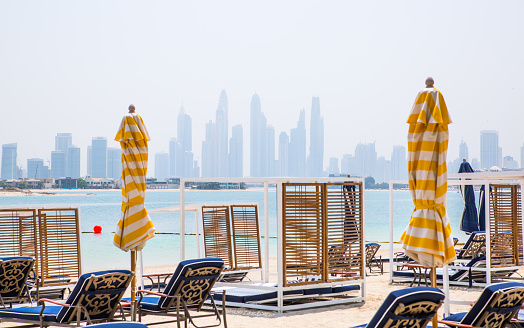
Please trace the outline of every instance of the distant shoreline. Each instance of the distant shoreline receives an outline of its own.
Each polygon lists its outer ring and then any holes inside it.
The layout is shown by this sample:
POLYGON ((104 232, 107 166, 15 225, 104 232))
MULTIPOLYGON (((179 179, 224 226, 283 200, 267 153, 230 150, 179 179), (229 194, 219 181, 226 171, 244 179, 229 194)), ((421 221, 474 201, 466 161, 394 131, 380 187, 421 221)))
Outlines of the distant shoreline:
MULTIPOLYGON (((59 194, 63 195, 64 194, 83 194, 87 195, 96 193, 107 192, 114 192, 121 193, 121 189, 27 189, 23 191, 8 190, 0 190, 0 197, 23 196, 51 196, 59 194)), ((264 188, 256 188, 242 189, 227 189, 213 190, 191 189, 186 189, 185 192, 263 192, 264 188)), ((170 192, 175 193, 180 191, 180 189, 147 189, 145 193, 170 192)))

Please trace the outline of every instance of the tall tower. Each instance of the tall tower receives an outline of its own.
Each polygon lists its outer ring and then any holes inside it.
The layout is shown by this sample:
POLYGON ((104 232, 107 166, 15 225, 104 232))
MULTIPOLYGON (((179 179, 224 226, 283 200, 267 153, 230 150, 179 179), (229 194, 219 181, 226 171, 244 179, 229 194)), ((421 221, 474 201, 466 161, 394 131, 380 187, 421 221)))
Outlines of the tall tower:
POLYGON ((324 123, 323 119, 320 114, 320 104, 319 97, 313 97, 312 100, 311 114, 310 137, 310 146, 308 162, 308 175, 314 177, 322 176, 323 174, 324 141, 324 123))
POLYGON ((498 131, 488 130, 481 131, 480 150, 480 154, 481 168, 485 169, 489 169, 493 166, 497 166, 501 167, 501 154, 499 146, 499 136, 498 131))
POLYGON ((113 148, 108 148, 107 151, 107 177, 116 180, 120 179, 122 175, 122 161, 121 163, 122 156, 122 152, 121 148, 115 148, 117 147, 113 148))
POLYGON ((406 153, 406 148, 401 145, 393 145, 393 151, 391 157, 391 180, 406 180, 408 171, 406 153))
POLYGON ((255 93, 252 97, 250 105, 250 176, 255 177, 261 177, 261 165, 262 140, 261 135, 262 123, 261 125, 263 113, 261 111, 261 104, 259 96, 255 93))
POLYGON ((106 178, 107 176, 106 165, 107 167, 107 141, 106 137, 93 137, 92 139, 91 158, 92 156, 91 163, 92 167, 91 168, 92 178, 106 178))
MULTIPOLYGON (((67 177, 72 177, 70 178, 76 179, 80 177, 80 148, 76 146, 72 145, 71 145, 67 148, 66 157, 66 173, 67 177)), ((121 158, 119 156, 119 163, 121 162, 121 158)))
POLYGON ((27 177, 31 179, 41 179, 45 178, 44 169, 44 163, 43 159, 37 158, 30 158, 32 159, 27 159, 27 177))
POLYGON ((232 127, 232 136, 230 139, 229 150, 230 148, 229 159, 229 177, 243 177, 243 130, 242 125, 236 125, 232 127))
POLYGON ((52 151, 51 154, 51 178, 61 178, 66 177, 66 156, 65 152, 61 151, 52 151))
POLYGON ((217 177, 217 168, 216 163, 217 159, 216 152, 216 124, 210 121, 206 125, 206 134, 205 139, 202 144, 202 177, 217 177))
POLYGON ((169 155, 164 152, 160 152, 155 154, 155 176, 158 180, 159 181, 166 181, 168 177, 169 169, 168 170, 169 162, 169 155))
POLYGON ((297 127, 290 130, 290 139, 288 157, 289 162, 288 172, 289 176, 298 177, 306 177, 306 139, 305 116, 305 111, 306 110, 302 109, 299 115, 299 119, 297 123, 297 127))
POLYGON ((19 170, 17 164, 17 143, 12 143, 8 144, 2 144, 2 154, 1 179, 3 180, 20 178, 19 170))
POLYGON ((177 138, 181 145, 183 151, 192 151, 192 120, 190 116, 186 113, 184 108, 182 104, 179 112, 177 120, 177 138))
POLYGON ((170 144, 170 153, 169 151, 170 165, 169 174, 172 176, 180 177, 184 178, 191 177, 192 173, 191 173, 193 164, 192 141, 192 121, 190 116, 186 114, 183 105, 179 112, 177 124, 177 138, 171 139, 170 144))
POLYGON ((279 176, 285 176, 283 177, 289 176, 289 137, 287 133, 285 132, 281 132, 279 136, 279 154, 277 174, 279 176))
POLYGON ((459 146, 459 159, 461 162, 464 158, 465 159, 468 161, 470 161, 468 154, 468 147, 466 143, 462 140, 459 146))

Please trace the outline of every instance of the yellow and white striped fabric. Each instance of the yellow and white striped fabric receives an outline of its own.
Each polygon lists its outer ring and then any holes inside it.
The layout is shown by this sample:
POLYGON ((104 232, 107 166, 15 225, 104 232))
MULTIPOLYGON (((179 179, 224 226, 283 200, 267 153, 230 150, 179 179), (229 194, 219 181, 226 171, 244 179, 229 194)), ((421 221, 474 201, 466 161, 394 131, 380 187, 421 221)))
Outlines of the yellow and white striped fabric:
POLYGON ((145 245, 146 241, 154 237, 155 228, 144 205, 146 185, 146 178, 148 163, 148 147, 147 142, 151 139, 141 117, 135 113, 128 113, 122 120, 119 130, 115 138, 115 140, 120 142, 122 150, 122 177, 123 181, 122 192, 122 205, 121 209, 122 213, 121 218, 118 223, 114 237, 114 244, 121 249, 125 251, 132 250, 141 250, 145 245))
POLYGON ((408 164, 409 186, 415 207, 413 211, 409 225, 401 236, 402 243, 407 255, 426 267, 442 266, 456 260, 450 225, 445 206, 447 189, 447 170, 446 161, 449 135, 448 126, 451 122, 444 99, 440 91, 434 88, 424 88, 418 95, 407 122, 409 126, 408 141, 408 164))

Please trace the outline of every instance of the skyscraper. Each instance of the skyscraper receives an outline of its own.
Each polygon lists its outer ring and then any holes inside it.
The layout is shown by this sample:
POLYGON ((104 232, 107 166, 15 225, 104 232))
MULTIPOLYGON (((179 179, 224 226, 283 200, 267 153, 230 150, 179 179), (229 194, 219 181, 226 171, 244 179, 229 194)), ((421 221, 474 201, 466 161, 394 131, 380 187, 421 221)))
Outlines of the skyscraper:
POLYGON ((72 145, 72 134, 70 133, 58 133, 55 137, 55 151, 61 151, 65 153, 67 153, 67 149, 72 145))
POLYGON ((202 177, 217 177, 216 154, 216 124, 211 121, 206 124, 206 132, 205 139, 202 144, 202 177))
POLYGON ((407 180, 408 176, 407 177, 408 169, 407 164, 406 149, 404 146, 398 145, 393 145, 393 151, 391 155, 391 174, 390 176, 392 180, 407 180))
POLYGON ((229 176, 232 177, 243 177, 243 130, 242 125, 236 125, 232 127, 232 136, 230 139, 230 143, 229 150, 230 148, 229 159, 229 169, 230 167, 229 176))
POLYGON ((62 151, 52 151, 51 154, 51 178, 54 178, 53 179, 66 177, 66 154, 62 151))
POLYGON ((288 157, 289 162, 289 166, 288 170, 289 176, 296 177, 306 177, 306 140, 305 117, 305 111, 303 108, 300 112, 299 117, 296 128, 290 130, 290 139, 288 157))
POLYGON ((265 156, 266 160, 266 176, 270 176, 271 177, 275 176, 275 131, 274 127, 270 125, 266 128, 267 134, 267 139, 266 137, 267 143, 267 155, 265 156))
POLYGON ((364 144, 360 143, 356 146, 355 154, 356 164, 356 172, 355 174, 362 177, 377 176, 377 171, 376 173, 377 165, 377 154, 375 150, 375 143, 364 144))
POLYGON ((178 160, 180 156, 181 152, 181 147, 177 139, 178 138, 171 138, 169 142, 169 176, 172 177, 180 177, 179 166, 178 160))
POLYGON ((331 157, 330 159, 328 171, 329 174, 337 175, 340 173, 339 166, 339 159, 336 157, 331 157))
POLYGON ((324 123, 323 119, 320 114, 320 104, 319 97, 313 97, 312 100, 311 114, 310 137, 310 147, 308 161, 308 175, 312 177, 318 177, 323 175, 324 139, 324 123))
POLYGON ((255 177, 265 177, 274 174, 274 160, 275 156, 274 133, 274 128, 268 128, 267 120, 264 114, 261 110, 261 104, 259 96, 255 93, 252 97, 250 105, 250 176, 255 177))
POLYGON ((218 177, 227 177, 229 173, 228 164, 228 143, 229 139, 228 134, 228 103, 227 96, 225 90, 222 90, 217 108, 216 115, 216 161, 217 171, 216 173, 218 177))
POLYGON ((178 116, 177 121, 177 138, 181 145, 181 149, 183 152, 188 151, 192 151, 192 120, 190 116, 186 114, 185 110, 183 106, 181 106, 178 116))
POLYGON ((281 132, 279 136, 279 153, 278 164, 277 175, 280 176, 289 176, 289 137, 287 133, 285 132, 281 132))
POLYGON ((159 181, 166 181, 168 177, 169 169, 169 156, 167 153, 163 152, 159 152, 155 154, 155 176, 158 180, 159 181))
POLYGON ((2 155, 1 178, 2 180, 13 179, 21 178, 21 173, 17 165, 17 143, 12 143, 8 144, 2 144, 2 155))
POLYGON ((341 174, 350 175, 354 175, 353 169, 356 165, 354 156, 350 154, 344 154, 341 161, 341 174))
POLYGON ((44 163, 43 159, 37 158, 30 158, 32 159, 27 159, 27 177, 31 179, 44 179, 45 177, 44 167, 44 163))
POLYGON ((72 177, 70 178, 76 179, 80 177, 80 152, 81 152, 79 147, 72 145, 71 145, 67 148, 66 159, 66 173, 67 177, 72 177))
POLYGON ((480 138, 481 138, 480 143, 480 160, 482 169, 488 169, 494 166, 501 167, 501 152, 499 146, 499 136, 498 131, 488 130, 482 130, 480 138))
POLYGON ((461 162, 464 158, 465 159, 468 161, 470 161, 468 151, 468 147, 466 143, 462 140, 459 146, 459 158, 461 162))
POLYGON ((107 177, 116 180, 120 179, 122 175, 122 148, 111 147, 107 149, 107 177))
POLYGON ((93 137, 92 140, 91 157, 92 169, 91 167, 92 173, 92 178, 107 178, 107 172, 106 170, 107 166, 107 141, 106 137, 93 137))

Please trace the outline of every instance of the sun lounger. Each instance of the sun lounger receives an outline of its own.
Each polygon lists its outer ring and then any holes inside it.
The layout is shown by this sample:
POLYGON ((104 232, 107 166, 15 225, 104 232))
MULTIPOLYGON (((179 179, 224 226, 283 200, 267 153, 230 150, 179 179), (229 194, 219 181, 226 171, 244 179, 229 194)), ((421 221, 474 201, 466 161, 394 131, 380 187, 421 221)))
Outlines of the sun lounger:
POLYGON ((491 285, 485 288, 479 298, 468 312, 456 313, 445 318, 440 322, 452 327, 479 327, 502 328, 507 326, 518 311, 524 302, 524 284, 513 282, 506 282, 491 285))
POLYGON ((25 257, 17 256, 15 257, 8 257, 0 258, 0 306, 5 308, 8 303, 12 307, 13 303, 32 302, 31 295, 27 282, 35 261, 35 259, 31 257, 25 257))
POLYGON ((430 287, 413 287, 391 292, 386 298, 381 306, 377 311, 368 324, 361 325, 355 327, 368 327, 379 328, 394 327, 413 328, 426 327, 428 323, 437 312, 443 302, 445 296, 443 292, 436 288, 430 287))
MULTIPOLYGON (((449 282, 450 284, 461 285, 467 285, 471 287, 473 283, 486 283, 486 271, 476 270, 474 268, 486 268, 486 258, 482 255, 471 260, 459 269, 448 269, 449 282)), ((395 270, 393 273, 393 280, 412 280, 415 276, 415 272, 411 270, 395 270)), ((516 269, 508 269, 506 270, 497 270, 491 272, 491 280, 500 280, 508 278, 518 270, 516 269)), ((436 268, 437 283, 442 284, 444 272, 442 268, 436 268)))
MULTIPOLYGON (((214 301, 210 296, 211 290, 223 269, 224 265, 224 260, 217 258, 205 258, 188 260, 180 262, 174 273, 164 289, 162 293, 145 290, 139 290, 137 306, 140 322, 143 315, 149 314, 175 317, 175 319, 170 321, 162 321, 162 323, 169 322, 177 322, 178 327, 180 327, 180 322, 184 322, 186 327, 188 321, 196 327, 194 320, 196 318, 213 316, 217 319, 218 323, 211 326, 220 326, 223 317, 224 326, 226 326, 225 305, 222 306, 222 317, 214 301), (204 304, 207 300, 211 300, 212 313, 202 314, 197 315, 190 312, 200 312, 204 304)), ((129 297, 124 300, 129 303, 129 297)))
POLYGON ((21 307, 13 309, 4 309, 0 310, 0 321, 6 321, 25 322, 45 327, 54 325, 59 326, 70 326, 79 325, 81 321, 89 324, 99 322, 106 322, 112 319, 117 309, 118 304, 131 281, 133 273, 127 270, 108 270, 84 274, 80 276, 74 288, 66 301, 62 303, 46 299, 40 299, 37 306, 25 307, 21 307), (54 305, 45 305, 49 303, 54 305))
POLYGON ((468 239, 464 245, 461 249, 456 249, 457 259, 469 259, 477 257, 481 253, 482 247, 485 247, 485 242, 486 236, 484 231, 475 231, 477 232, 472 232, 468 239))
POLYGON ((368 243, 364 246, 366 246, 365 250, 366 256, 366 265, 369 269, 371 274, 372 270, 372 267, 375 265, 382 275, 383 273, 383 265, 381 257, 377 258, 376 254, 381 245, 377 243, 368 243))

